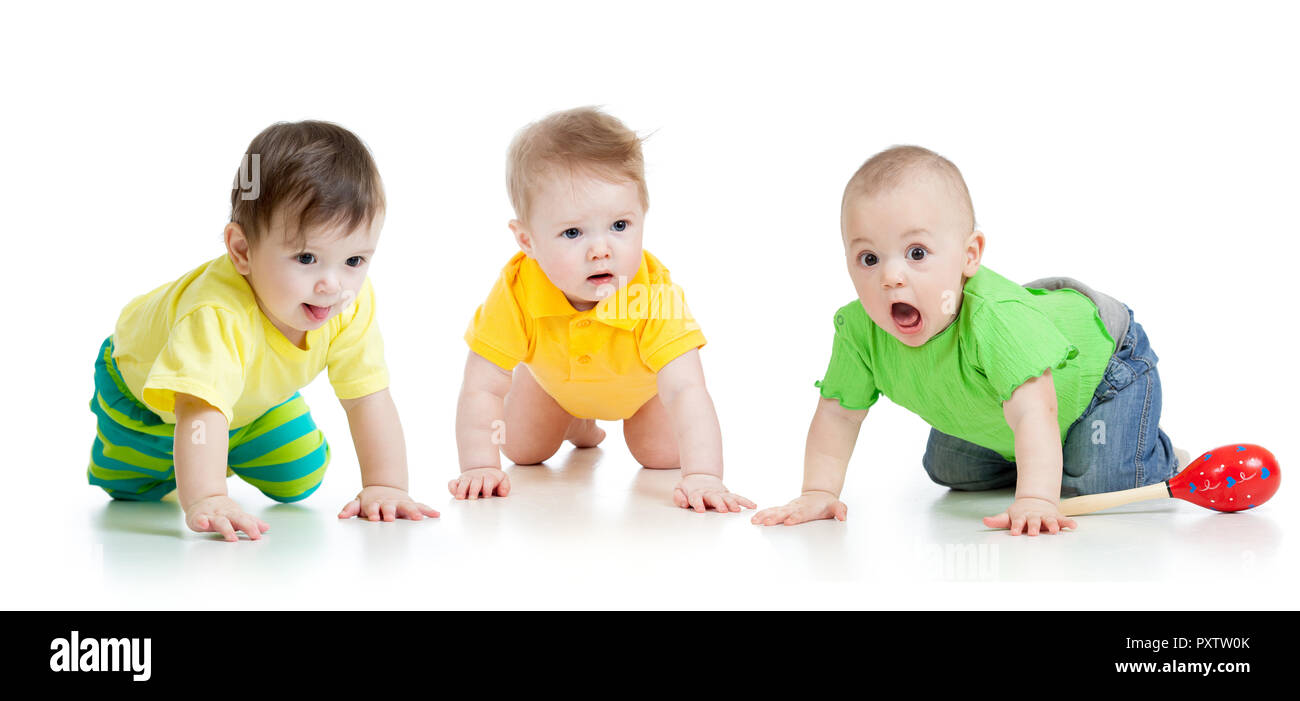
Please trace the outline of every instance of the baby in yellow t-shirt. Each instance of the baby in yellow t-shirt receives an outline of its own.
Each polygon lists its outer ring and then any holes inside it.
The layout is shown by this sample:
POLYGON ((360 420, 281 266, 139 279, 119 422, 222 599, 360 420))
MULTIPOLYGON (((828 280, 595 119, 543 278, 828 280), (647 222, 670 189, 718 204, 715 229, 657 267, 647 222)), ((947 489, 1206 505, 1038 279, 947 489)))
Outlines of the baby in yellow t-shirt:
POLYGON ((409 498, 404 440, 393 400, 367 270, 378 244, 385 204, 382 182, 368 150, 354 134, 332 123, 310 121, 273 124, 251 141, 232 194, 232 214, 224 233, 227 253, 129 303, 97 356, 93 409, 98 423, 87 479, 119 500, 156 501, 175 489, 190 530, 221 533, 227 541, 237 541, 237 530, 256 540, 269 528, 227 496, 226 477, 234 473, 280 503, 296 501, 316 491, 330 458, 329 447, 297 392, 324 369, 349 418, 364 486, 338 517, 366 516, 369 520, 436 517, 438 512, 409 498))
POLYGON ((549 459, 566 439, 581 448, 597 446, 606 435, 595 420, 623 420, 625 440, 633 456, 647 469, 683 469, 672 498, 679 507, 734 512, 756 505, 724 487, 720 428, 697 351, 706 342, 663 264, 641 246, 648 201, 640 139, 616 119, 591 107, 555 113, 521 130, 508 150, 508 190, 517 218, 508 224, 521 250, 507 263, 483 305, 479 307, 464 337, 470 346, 458 408, 457 437, 461 473, 448 487, 458 500, 509 494, 510 479, 500 468, 500 451, 517 464, 535 464, 549 459))

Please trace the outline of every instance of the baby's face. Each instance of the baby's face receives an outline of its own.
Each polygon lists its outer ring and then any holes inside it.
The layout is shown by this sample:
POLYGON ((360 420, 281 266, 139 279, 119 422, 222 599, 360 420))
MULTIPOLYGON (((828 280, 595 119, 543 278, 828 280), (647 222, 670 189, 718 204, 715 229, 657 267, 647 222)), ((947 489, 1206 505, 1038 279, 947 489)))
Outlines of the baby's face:
POLYGON ((846 201, 842 214, 842 231, 849 273, 861 302, 872 321, 908 346, 920 346, 947 327, 955 318, 960 308, 964 280, 977 272, 984 242, 959 199, 942 179, 928 174, 916 174, 892 190, 870 196, 855 196, 846 201))
POLYGON ((244 242, 242 257, 237 251, 238 245, 227 236, 233 259, 239 272, 245 276, 255 293, 259 306, 276 327, 295 345, 300 345, 306 332, 321 327, 355 300, 365 280, 371 259, 375 252, 383 222, 383 213, 378 214, 369 225, 363 224, 349 234, 344 225, 309 229, 304 240, 291 241, 287 233, 283 216, 278 212, 273 216, 270 229, 250 251, 244 242))
POLYGON ((577 171, 572 173, 555 170, 542 177, 532 192, 530 214, 527 222, 514 220, 509 223, 522 250, 535 260, 553 284, 563 292, 572 306, 579 310, 591 309, 600 300, 612 294, 636 274, 641 261, 643 224, 646 213, 636 183, 629 181, 614 183, 577 171))

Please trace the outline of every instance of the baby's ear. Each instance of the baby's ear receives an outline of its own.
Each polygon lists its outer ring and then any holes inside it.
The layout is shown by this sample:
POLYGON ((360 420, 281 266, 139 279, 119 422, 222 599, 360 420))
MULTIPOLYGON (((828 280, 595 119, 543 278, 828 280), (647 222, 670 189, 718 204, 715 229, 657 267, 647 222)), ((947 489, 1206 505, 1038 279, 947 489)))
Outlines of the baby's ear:
POLYGON ((968 278, 973 276, 978 272, 985 244, 985 238, 982 232, 976 228, 968 238, 966 244, 965 257, 963 263, 963 275, 968 278))
POLYGON ((224 237, 229 256, 236 270, 242 275, 247 275, 250 271, 249 256, 250 246, 245 233, 241 225, 235 222, 229 222, 224 231, 224 237))
POLYGON ((509 221, 509 226, 515 239, 521 250, 531 257, 533 256, 533 242, 531 234, 520 220, 514 219, 509 221))

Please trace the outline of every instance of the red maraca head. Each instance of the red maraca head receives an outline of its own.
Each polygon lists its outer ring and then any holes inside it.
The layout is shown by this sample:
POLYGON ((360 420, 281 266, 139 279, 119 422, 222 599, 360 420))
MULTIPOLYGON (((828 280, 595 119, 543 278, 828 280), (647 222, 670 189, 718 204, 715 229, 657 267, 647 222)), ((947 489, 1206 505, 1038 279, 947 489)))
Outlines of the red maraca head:
POLYGON ((1280 469, 1274 456, 1261 446, 1250 444, 1230 444, 1212 450, 1192 460, 1189 466, 1168 482, 1172 496, 1212 509, 1225 512, 1241 511, 1263 504, 1275 494, 1280 485, 1280 469))

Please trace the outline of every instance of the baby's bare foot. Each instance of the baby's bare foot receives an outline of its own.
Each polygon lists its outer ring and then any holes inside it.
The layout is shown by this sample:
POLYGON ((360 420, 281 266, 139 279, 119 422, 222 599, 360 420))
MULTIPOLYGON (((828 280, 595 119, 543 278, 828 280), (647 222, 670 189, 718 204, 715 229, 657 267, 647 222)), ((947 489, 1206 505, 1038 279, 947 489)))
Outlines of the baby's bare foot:
POLYGON ((605 438, 606 434, 604 430, 597 427, 595 421, 591 419, 574 419, 571 422, 564 437, 579 448, 595 447, 605 438))

